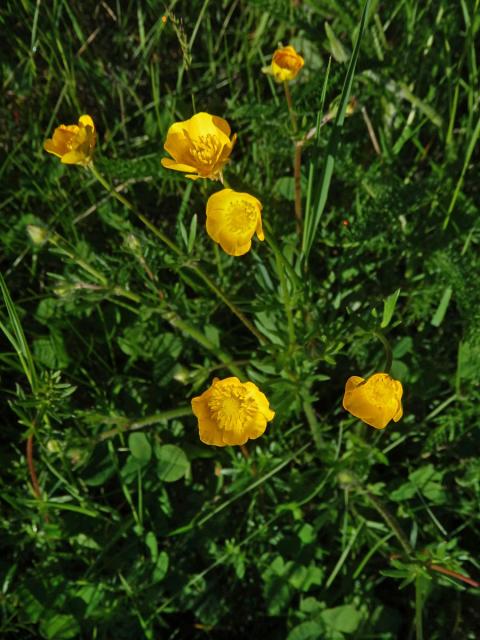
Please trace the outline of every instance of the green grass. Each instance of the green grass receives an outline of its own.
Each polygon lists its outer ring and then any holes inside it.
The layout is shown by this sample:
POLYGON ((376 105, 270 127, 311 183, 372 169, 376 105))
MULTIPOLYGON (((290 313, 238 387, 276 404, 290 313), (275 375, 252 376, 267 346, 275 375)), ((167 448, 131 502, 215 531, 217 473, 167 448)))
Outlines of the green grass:
POLYGON ((0 382, 3 397, 0 442, 0 637, 6 639, 258 638, 298 640, 380 639, 474 640, 480 636, 478 555, 480 303, 479 79, 477 55, 480 20, 479 0, 437 1, 235 0, 116 3, 6 1, 0 15, 2 38, 0 120, 1 329, 0 382), (207 181, 193 183, 160 165, 169 125, 204 110, 226 118, 239 137, 225 174, 230 186, 261 199, 267 239, 242 258, 229 258, 205 233, 205 201, 220 185, 207 181), (277 415, 264 435, 246 448, 202 445, 189 402, 219 376, 253 380, 266 394, 277 415), (385 367, 385 338, 392 351, 392 373, 404 386, 404 419, 378 432, 347 414, 340 406, 347 377, 366 376, 385 367), (94 166, 117 192, 108 192, 85 168, 64 166, 43 151, 43 142, 60 123, 74 123, 82 112, 92 115, 100 135, 94 166), (299 130, 294 136, 282 87, 261 72, 279 42, 295 44, 306 65, 290 88, 299 130), (297 233, 294 211, 293 143, 303 138, 301 178, 305 233, 297 233), (30 224, 43 230, 34 243, 30 224))

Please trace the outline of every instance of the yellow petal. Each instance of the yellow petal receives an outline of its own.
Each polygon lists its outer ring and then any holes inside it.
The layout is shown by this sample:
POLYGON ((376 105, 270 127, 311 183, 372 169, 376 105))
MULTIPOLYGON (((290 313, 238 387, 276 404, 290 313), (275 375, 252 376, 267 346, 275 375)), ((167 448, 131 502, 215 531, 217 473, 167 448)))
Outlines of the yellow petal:
POLYGON ((183 129, 187 131, 192 138, 199 138, 203 136, 212 135, 221 139, 224 145, 228 140, 231 129, 227 122, 223 119, 205 112, 199 112, 190 119, 178 124, 183 124, 183 129))
POLYGON ((347 380, 343 402, 343 407, 353 415, 369 425, 379 429, 384 429, 391 420, 398 421, 403 415, 401 400, 403 389, 401 383, 395 380, 385 373, 376 373, 366 380, 354 375, 347 380))
POLYGON ((236 192, 227 188, 215 193, 209 198, 206 209, 207 221, 206 226, 207 232, 214 241, 219 243, 224 251, 230 255, 235 256, 243 255, 251 249, 251 240, 254 234, 260 232, 259 237, 263 240, 263 232, 261 224, 261 213, 262 205, 258 199, 247 193, 236 192))
POLYGON ((162 166, 166 168, 178 171, 187 172, 192 172, 192 173, 196 171, 195 167, 185 164, 179 163, 169 158, 162 158, 161 161, 162 166))
MULTIPOLYGON (((228 137, 230 137, 231 131, 230 125, 227 121, 222 118, 218 116, 212 116, 212 122, 214 126, 218 128, 228 137)), ((236 133, 232 139, 231 144, 233 145, 236 139, 237 135, 236 133)), ((207 115, 209 114, 204 114, 207 115)))
POLYGON ((226 442, 225 444, 223 437, 223 432, 219 430, 217 425, 214 420, 206 418, 200 418, 199 421, 199 435, 200 439, 203 443, 208 445, 225 446, 226 442))
POLYGON ((198 176, 186 176, 192 179, 202 178, 219 179, 224 165, 228 160, 232 149, 235 136, 230 140, 230 126, 224 119, 204 112, 196 113, 191 119, 172 124, 168 130, 164 148, 174 159, 177 164, 163 165, 179 171, 178 165, 189 165, 198 176))
POLYGON ((242 445, 250 438, 257 438, 265 432, 267 421, 273 418, 274 412, 269 409, 267 397, 252 383, 242 383, 237 377, 233 376, 222 380, 215 379, 210 388, 201 395, 192 399, 192 410, 197 417, 200 439, 205 443, 219 446, 232 445, 242 445))
POLYGON ((62 163, 67 164, 80 164, 85 165, 89 163, 95 147, 96 141, 96 136, 94 124, 92 119, 89 115, 85 114, 79 117, 79 125, 62 125, 56 128, 51 139, 46 140, 44 144, 44 149, 48 152, 60 158, 62 163))
POLYGON ((220 238, 220 232, 222 227, 221 220, 217 219, 211 216, 206 219, 206 229, 208 234, 214 241, 218 243, 220 238))
POLYGON ((178 162, 185 162, 187 160, 186 164, 189 164, 192 160, 191 156, 188 151, 188 142, 185 136, 183 128, 179 127, 182 123, 175 123, 170 128, 167 135, 167 138, 164 144, 164 149, 178 162))
POLYGON ((247 242, 240 243, 236 237, 222 227, 220 233, 218 242, 224 251, 228 254, 232 256, 239 256, 243 255, 249 251, 251 247, 251 241, 247 239, 247 242))
POLYGON ((79 117, 79 123, 85 127, 89 126, 90 127, 94 130, 95 128, 93 120, 89 115, 85 114, 79 117))
POLYGON ((264 235, 261 217, 260 215, 259 217, 256 230, 256 234, 258 238, 260 241, 264 241, 265 237, 264 235))
POLYGON ((269 406, 269 402, 265 394, 261 392, 255 384, 251 382, 246 382, 245 385, 249 390, 254 398, 259 410, 269 422, 275 417, 275 412, 271 410, 269 406))
POLYGON ((58 157, 61 157, 62 153, 59 153, 57 146, 53 141, 53 139, 47 139, 44 143, 43 147, 46 152, 53 154, 58 157))
POLYGON ((82 164, 86 162, 87 158, 85 154, 78 150, 73 150, 61 156, 61 162, 65 164, 82 164))
POLYGON ((254 417, 246 426, 246 432, 249 439, 255 439, 263 435, 266 429, 267 425, 267 420, 263 414, 259 412, 254 417))
POLYGON ((271 68, 271 72, 277 82, 283 82, 293 80, 304 65, 304 60, 291 45, 277 49, 273 54, 271 68))
POLYGON ((208 407, 208 392, 206 392, 200 396, 194 397, 191 401, 192 411, 195 416, 200 419, 206 418, 210 418, 210 413, 208 407))

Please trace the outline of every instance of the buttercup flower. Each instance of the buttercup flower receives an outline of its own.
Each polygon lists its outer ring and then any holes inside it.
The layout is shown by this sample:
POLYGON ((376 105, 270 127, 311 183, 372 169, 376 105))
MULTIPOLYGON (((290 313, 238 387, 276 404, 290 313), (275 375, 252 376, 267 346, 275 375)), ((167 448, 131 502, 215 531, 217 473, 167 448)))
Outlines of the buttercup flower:
POLYGON ((398 422, 403 417, 403 412, 401 400, 403 392, 402 384, 385 373, 376 373, 366 380, 357 376, 350 377, 346 383, 343 401, 343 407, 354 416, 373 427, 379 429, 385 428, 390 421, 398 422))
POLYGON ((269 407, 269 403, 266 397, 253 382, 242 383, 237 377, 230 377, 223 380, 216 378, 209 389, 191 401, 193 413, 198 419, 198 423, 200 440, 206 444, 220 446, 245 444, 248 439, 256 439, 264 433, 268 421, 272 420, 275 414, 269 407))
POLYGON ((208 200, 206 210, 207 219, 206 224, 207 233, 215 242, 219 243, 224 251, 230 255, 235 256, 243 255, 250 250, 252 237, 256 232, 258 239, 264 241, 261 216, 262 205, 258 199, 246 193, 236 192, 231 189, 224 189, 213 194, 208 200))
POLYGON ((60 158, 62 163, 69 164, 73 164, 88 165, 92 158, 96 142, 96 136, 95 127, 92 118, 88 115, 83 115, 79 117, 78 125, 62 125, 56 128, 51 139, 47 139, 44 143, 44 150, 60 158))
POLYGON ((226 120, 201 111, 188 120, 175 123, 169 127, 164 148, 173 158, 163 158, 161 162, 164 167, 185 173, 187 177, 195 180, 199 178, 222 179, 222 172, 224 165, 228 161, 237 137, 235 133, 230 139, 231 129, 226 120))
POLYGON ((304 60, 296 51, 293 46, 290 45, 276 50, 273 55, 271 65, 264 70, 266 72, 272 75, 277 82, 281 83, 293 80, 297 75, 304 65, 304 60))

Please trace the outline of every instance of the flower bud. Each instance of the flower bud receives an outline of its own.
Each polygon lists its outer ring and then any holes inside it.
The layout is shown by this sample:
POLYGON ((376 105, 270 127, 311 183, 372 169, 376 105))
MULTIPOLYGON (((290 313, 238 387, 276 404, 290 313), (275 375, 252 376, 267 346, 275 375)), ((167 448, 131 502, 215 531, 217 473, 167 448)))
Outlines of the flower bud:
POLYGON ((36 246, 41 246, 47 241, 49 233, 47 229, 39 226, 29 224, 26 228, 28 234, 32 242, 36 246))

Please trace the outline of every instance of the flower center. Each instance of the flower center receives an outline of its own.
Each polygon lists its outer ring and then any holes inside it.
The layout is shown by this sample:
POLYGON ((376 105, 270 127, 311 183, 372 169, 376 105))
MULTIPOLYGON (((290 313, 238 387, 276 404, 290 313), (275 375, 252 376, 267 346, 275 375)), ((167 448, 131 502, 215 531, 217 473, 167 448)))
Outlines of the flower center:
POLYGON ((249 420, 257 410, 255 400, 249 396, 248 391, 241 387, 233 387, 217 386, 213 388, 208 404, 211 414, 213 418, 221 429, 228 430, 237 430, 241 429, 243 424, 249 420))
POLYGON ((74 149, 78 146, 78 138, 79 130, 76 125, 72 125, 68 127, 59 127, 59 134, 58 138, 61 144, 65 147, 68 152, 74 149))
POLYGON ((192 157, 198 164, 206 167, 210 167, 215 164, 221 150, 221 145, 217 137, 212 134, 208 134, 199 137, 193 140, 190 137, 190 146, 189 150, 192 157))
POLYGON ((230 203, 227 214, 227 222, 229 230, 233 233, 238 234, 253 234, 257 225, 258 215, 258 210, 251 202, 241 199, 239 200, 235 200, 230 203))

